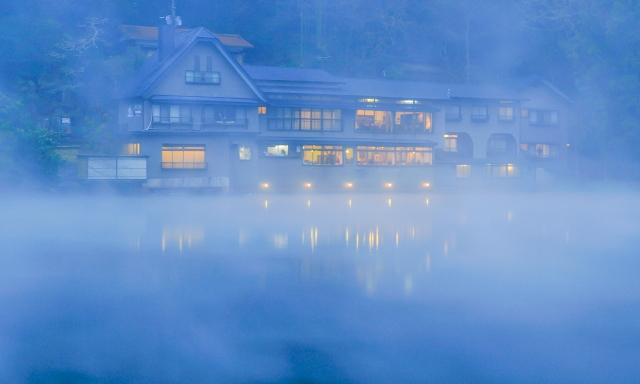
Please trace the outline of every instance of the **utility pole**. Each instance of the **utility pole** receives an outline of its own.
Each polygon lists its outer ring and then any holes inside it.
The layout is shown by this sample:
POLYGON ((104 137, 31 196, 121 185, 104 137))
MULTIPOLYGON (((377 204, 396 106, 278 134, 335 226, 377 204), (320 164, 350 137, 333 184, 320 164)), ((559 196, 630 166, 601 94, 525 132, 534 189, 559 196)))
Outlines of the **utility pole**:
POLYGON ((302 67, 303 59, 303 43, 304 39, 303 18, 303 0, 299 0, 300 8, 300 63, 302 67))

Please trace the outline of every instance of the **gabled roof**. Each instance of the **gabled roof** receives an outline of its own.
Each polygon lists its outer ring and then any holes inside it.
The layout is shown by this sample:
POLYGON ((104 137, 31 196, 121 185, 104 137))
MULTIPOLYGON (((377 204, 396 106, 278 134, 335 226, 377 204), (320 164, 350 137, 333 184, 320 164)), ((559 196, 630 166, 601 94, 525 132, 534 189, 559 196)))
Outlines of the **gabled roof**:
POLYGON ((573 101, 564 93, 548 81, 539 76, 523 76, 521 77, 510 78, 502 81, 505 85, 519 92, 526 90, 528 88, 537 86, 542 85, 546 87, 561 98, 569 102, 573 101))
MULTIPOLYGON (((120 25, 119 28, 123 33, 124 37, 123 40, 140 40, 158 42, 158 28, 156 27, 125 25, 120 25)), ((233 34, 212 34, 221 41, 221 43, 227 47, 253 48, 253 45, 240 36, 233 34)), ((176 33, 187 32, 190 29, 176 29, 176 33)))
POLYGON ((149 93, 153 87, 174 65, 181 58, 199 41, 205 41, 213 44, 260 100, 265 101, 266 99, 259 88, 255 84, 243 68, 228 52, 218 38, 204 28, 197 28, 175 34, 175 47, 173 51, 166 59, 160 62, 158 59, 158 51, 150 56, 147 60, 124 85, 121 90, 117 93, 117 98, 141 97, 150 97, 149 93))

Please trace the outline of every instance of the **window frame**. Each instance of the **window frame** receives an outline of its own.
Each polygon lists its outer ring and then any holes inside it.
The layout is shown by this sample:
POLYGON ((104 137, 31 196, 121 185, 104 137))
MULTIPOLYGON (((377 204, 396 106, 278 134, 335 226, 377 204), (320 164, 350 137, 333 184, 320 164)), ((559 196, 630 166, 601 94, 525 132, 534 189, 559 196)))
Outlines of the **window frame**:
POLYGON ((208 166, 206 159, 206 145, 202 144, 163 144, 161 152, 161 169, 198 170, 206 169, 208 166), (199 159, 197 154, 201 153, 201 157, 202 161, 194 161, 199 159), (193 156, 193 161, 186 161, 187 158, 193 156), (165 161, 169 159, 169 153, 172 161, 165 161), (182 159, 177 162, 176 159, 182 159), (182 164, 178 166, 177 164, 182 164))
POLYGON ((421 167, 433 165, 433 147, 399 146, 356 146, 356 166, 373 167, 377 166, 384 167, 421 167), (423 157, 418 164, 418 154, 422 155, 423 157), (383 161, 376 160, 376 156, 380 158, 384 157, 383 161), (414 157, 414 160, 409 160, 410 157, 414 157), (364 157, 364 161, 360 160, 364 157), (427 160, 424 156, 428 157, 427 160), (408 156, 411 154, 414 156, 408 156))
POLYGON ((488 122, 490 117, 488 105, 473 105, 472 108, 471 121, 474 122, 488 122), (481 112, 481 108, 484 108, 484 114, 478 112, 481 112))
POLYGON ((342 109, 334 108, 289 107, 277 107, 275 108, 269 108, 265 111, 268 117, 267 128, 270 131, 300 131, 317 132, 321 131, 326 132, 343 132, 343 114, 342 109))
POLYGON ((220 72, 214 71, 185 70, 185 84, 210 85, 221 85, 221 79, 220 72))
POLYGON ((356 115, 354 131, 360 133, 374 133, 397 134, 433 134, 433 113, 428 111, 420 110, 405 110, 399 111, 393 110, 371 109, 364 108, 356 110, 356 115), (415 129, 416 124, 411 124, 402 123, 402 118, 400 117, 406 115, 421 115, 422 122, 418 122, 424 125, 424 129, 419 128, 415 129), (413 126, 415 128, 406 128, 413 126))
POLYGON ((164 125, 192 125, 193 121, 192 117, 193 113, 191 105, 185 104, 172 104, 158 103, 156 104, 152 104, 152 113, 151 120, 153 124, 164 125))
POLYGON ((307 145, 302 145, 302 158, 303 166, 344 166, 344 149, 342 145, 321 145, 309 144, 307 145), (306 160, 308 153, 311 157, 311 161, 306 160), (317 161, 313 153, 317 153, 317 161), (333 161, 329 160, 333 159, 333 161))

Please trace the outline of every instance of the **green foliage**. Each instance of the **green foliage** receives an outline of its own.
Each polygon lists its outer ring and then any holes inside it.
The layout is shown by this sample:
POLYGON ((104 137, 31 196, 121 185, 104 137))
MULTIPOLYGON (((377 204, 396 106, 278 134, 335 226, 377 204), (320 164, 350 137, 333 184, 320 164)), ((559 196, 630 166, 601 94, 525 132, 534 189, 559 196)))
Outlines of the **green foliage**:
POLYGON ((0 182, 13 185, 28 184, 53 184, 56 179, 57 171, 61 161, 55 150, 60 143, 60 135, 37 124, 21 103, 13 100, 4 95, 0 94, 0 182))

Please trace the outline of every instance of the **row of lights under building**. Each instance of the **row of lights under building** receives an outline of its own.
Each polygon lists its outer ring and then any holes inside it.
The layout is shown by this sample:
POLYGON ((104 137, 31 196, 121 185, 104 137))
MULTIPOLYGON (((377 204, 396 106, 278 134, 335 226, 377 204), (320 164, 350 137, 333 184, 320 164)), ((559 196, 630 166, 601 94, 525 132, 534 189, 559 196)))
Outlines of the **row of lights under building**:
MULTIPOLYGON (((345 189, 350 189, 354 187, 354 183, 350 182, 348 182, 343 185, 345 189)), ((303 187, 307 189, 311 189, 313 185, 312 184, 312 183, 307 182, 302 184, 303 187)), ((394 183, 388 182, 383 184, 384 187, 390 189, 394 187, 394 183)), ((259 186, 263 189, 268 189, 272 186, 268 183, 263 183, 259 186)), ((426 188, 430 188, 431 184, 429 182, 425 182, 421 184, 421 187, 426 188)))

